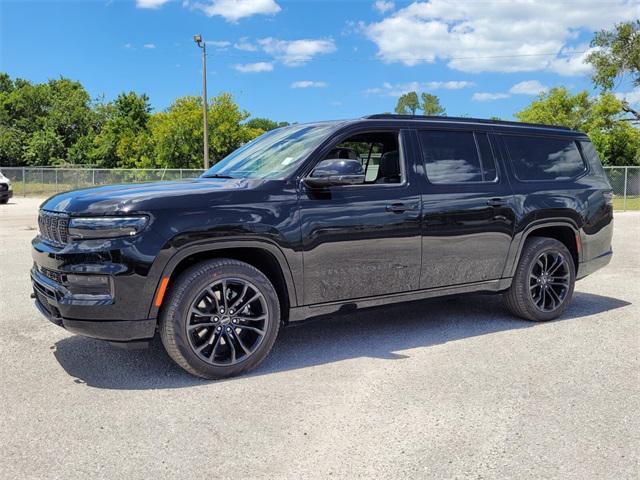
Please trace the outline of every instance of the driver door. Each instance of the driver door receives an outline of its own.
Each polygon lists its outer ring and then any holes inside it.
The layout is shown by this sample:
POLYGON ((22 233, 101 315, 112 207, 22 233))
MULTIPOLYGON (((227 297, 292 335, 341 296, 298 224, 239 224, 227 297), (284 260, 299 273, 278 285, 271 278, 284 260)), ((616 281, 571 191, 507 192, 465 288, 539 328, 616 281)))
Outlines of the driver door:
POLYGON ((322 189, 309 189, 300 182, 300 212, 304 269, 304 301, 306 305, 368 297, 418 289, 421 264, 420 192, 412 181, 413 163, 407 156, 409 151, 406 133, 396 128, 372 132, 361 132, 339 139, 318 158, 323 159, 338 147, 347 148, 359 155, 364 166, 374 163, 369 152, 365 160, 362 156, 368 149, 359 147, 358 142, 382 144, 381 157, 388 153, 388 158, 396 158, 400 174, 393 177, 382 168, 373 175, 368 173, 364 184, 332 186, 322 189))

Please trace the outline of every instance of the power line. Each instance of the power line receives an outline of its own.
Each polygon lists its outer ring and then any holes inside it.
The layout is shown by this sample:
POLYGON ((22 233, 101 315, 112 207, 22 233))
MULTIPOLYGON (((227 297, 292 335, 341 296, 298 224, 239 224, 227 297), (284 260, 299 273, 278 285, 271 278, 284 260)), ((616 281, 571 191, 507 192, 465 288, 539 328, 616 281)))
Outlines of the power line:
MULTIPOLYGON (((486 59, 509 58, 544 57, 546 56, 564 58, 580 55, 589 52, 586 50, 578 51, 554 53, 524 54, 494 55, 481 56, 447 57, 435 55, 432 57, 397 57, 394 61, 413 61, 417 62, 424 61, 432 61, 438 58, 445 61, 458 60, 467 60, 486 59)), ((343 57, 339 58, 323 57, 315 57, 289 61, 290 64, 297 64, 306 63, 311 61, 318 62, 355 62, 380 61, 380 58, 374 58, 361 56, 359 57, 343 57)), ((254 55, 236 54, 233 52, 219 51, 214 54, 210 53, 206 56, 217 57, 225 57, 234 59, 262 61, 254 55)), ((278 57, 272 57, 272 60, 282 60, 278 57)))

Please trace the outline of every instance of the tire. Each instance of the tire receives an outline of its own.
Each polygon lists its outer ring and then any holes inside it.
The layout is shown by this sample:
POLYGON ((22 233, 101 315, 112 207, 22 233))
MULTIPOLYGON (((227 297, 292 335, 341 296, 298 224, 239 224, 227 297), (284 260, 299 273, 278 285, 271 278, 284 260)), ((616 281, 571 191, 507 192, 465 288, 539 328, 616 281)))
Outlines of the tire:
POLYGON ((261 363, 271 350, 279 331, 281 315, 279 301, 275 288, 264 274, 249 264, 231 259, 216 259, 194 265, 181 274, 173 283, 161 311, 159 329, 162 342, 168 354, 175 362, 189 373, 207 379, 217 379, 235 376, 247 372, 261 363))
POLYGON ((0 204, 7 204, 9 199, 7 198, 3 198, 5 199, 0 199, 0 204))
POLYGON ((564 244, 555 239, 543 237, 531 237, 526 240, 511 286, 504 294, 505 304, 511 313, 526 320, 540 322, 552 320, 560 316, 566 309, 570 303, 573 294, 575 282, 575 267, 573 257, 564 244))

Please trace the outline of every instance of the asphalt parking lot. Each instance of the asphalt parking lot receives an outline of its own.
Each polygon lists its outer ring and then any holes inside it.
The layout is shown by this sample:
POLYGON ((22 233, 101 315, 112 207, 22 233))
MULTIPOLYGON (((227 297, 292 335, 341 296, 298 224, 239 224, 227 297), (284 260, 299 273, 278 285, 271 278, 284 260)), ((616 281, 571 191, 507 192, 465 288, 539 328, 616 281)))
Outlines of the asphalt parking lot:
POLYGON ((120 350, 105 343, 75 336, 47 322, 35 309, 29 297, 30 240, 35 233, 38 199, 18 198, 0 207, 0 406, 0 478, 208 478, 488 478, 635 479, 639 478, 640 424, 640 212, 615 214, 614 261, 605 269, 577 283, 573 305, 560 320, 544 324, 527 323, 508 316, 498 297, 480 295, 382 308, 324 320, 283 330, 270 357, 251 375, 221 382, 199 381, 172 364, 159 342, 143 352, 120 350))

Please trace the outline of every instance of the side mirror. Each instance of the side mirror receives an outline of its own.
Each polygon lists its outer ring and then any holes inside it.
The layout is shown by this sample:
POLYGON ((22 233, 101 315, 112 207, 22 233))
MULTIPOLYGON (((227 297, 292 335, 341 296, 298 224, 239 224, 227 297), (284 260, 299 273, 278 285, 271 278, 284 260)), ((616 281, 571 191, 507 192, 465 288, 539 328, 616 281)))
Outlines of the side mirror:
POLYGON ((362 184, 365 180, 365 173, 360 162, 352 159, 327 159, 319 162, 310 175, 302 181, 308 188, 322 188, 332 186, 362 184))

